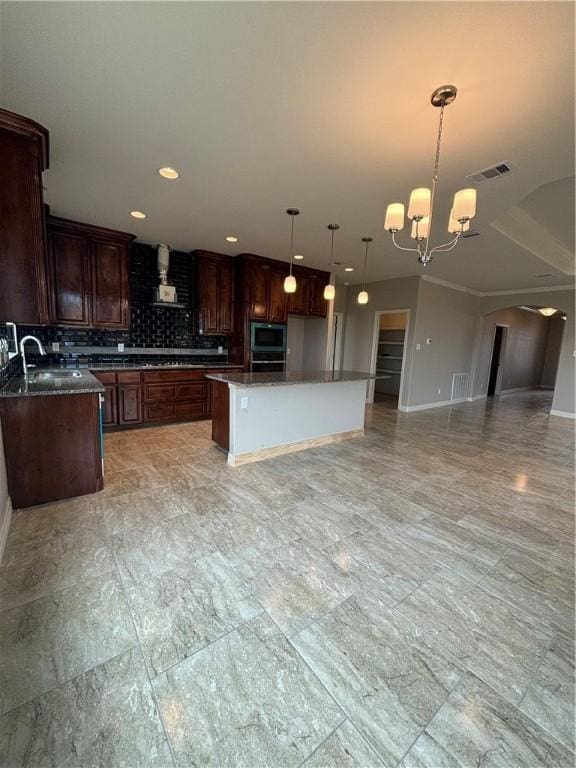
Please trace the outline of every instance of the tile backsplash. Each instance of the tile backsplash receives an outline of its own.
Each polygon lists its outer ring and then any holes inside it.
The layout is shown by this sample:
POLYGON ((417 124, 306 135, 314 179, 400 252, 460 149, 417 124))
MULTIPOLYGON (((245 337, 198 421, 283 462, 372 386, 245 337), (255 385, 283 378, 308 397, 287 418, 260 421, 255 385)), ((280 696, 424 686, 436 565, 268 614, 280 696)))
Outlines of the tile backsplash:
POLYGON ((179 349, 214 349, 220 346, 227 348, 227 337, 198 335, 194 333, 193 297, 194 293, 194 258, 190 253, 171 251, 168 281, 176 287, 177 299, 185 308, 165 308, 152 306, 154 289, 158 283, 156 247, 135 242, 132 248, 130 263, 131 323, 129 331, 111 331, 75 328, 62 328, 51 326, 30 328, 23 326, 18 326, 19 338, 28 333, 35 335, 46 345, 60 341, 61 349, 68 344, 95 347, 116 347, 119 342, 129 347, 168 348, 179 349))

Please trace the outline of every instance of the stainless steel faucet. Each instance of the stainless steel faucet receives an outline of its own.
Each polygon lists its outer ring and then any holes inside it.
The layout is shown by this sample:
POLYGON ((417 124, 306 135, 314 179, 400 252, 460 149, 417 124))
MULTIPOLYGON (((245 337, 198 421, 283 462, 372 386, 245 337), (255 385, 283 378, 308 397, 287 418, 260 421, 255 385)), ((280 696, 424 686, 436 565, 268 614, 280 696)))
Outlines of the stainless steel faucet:
POLYGON ((19 348, 20 346, 20 352, 22 359, 23 372, 26 377, 29 368, 36 367, 32 365, 28 366, 27 367, 25 351, 25 346, 26 342, 30 341, 34 341, 38 346, 41 355, 45 355, 46 353, 40 340, 35 337, 31 335, 25 335, 20 341, 19 348))

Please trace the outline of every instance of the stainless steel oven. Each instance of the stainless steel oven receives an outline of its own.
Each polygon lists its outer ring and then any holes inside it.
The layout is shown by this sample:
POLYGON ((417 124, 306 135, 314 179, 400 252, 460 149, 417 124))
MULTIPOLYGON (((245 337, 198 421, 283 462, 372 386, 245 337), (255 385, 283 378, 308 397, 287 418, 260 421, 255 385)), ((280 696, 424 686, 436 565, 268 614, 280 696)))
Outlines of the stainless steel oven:
POLYGON ((251 344, 250 349, 252 353, 285 353, 286 349, 287 324, 261 323, 252 322, 251 327, 251 344))
POLYGON ((286 324, 258 323, 251 323, 250 372, 284 372, 286 365, 286 342, 287 328, 286 324))

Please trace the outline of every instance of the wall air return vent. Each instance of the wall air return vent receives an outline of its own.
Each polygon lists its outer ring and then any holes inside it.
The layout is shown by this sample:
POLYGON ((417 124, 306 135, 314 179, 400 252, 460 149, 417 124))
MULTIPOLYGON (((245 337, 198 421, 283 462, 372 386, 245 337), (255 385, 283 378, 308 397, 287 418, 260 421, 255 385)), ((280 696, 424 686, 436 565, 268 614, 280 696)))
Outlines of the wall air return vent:
POLYGON ((507 175, 517 170, 516 166, 510 162, 501 162, 488 168, 478 171, 466 176, 466 179, 473 184, 481 184, 498 178, 502 176, 507 175))

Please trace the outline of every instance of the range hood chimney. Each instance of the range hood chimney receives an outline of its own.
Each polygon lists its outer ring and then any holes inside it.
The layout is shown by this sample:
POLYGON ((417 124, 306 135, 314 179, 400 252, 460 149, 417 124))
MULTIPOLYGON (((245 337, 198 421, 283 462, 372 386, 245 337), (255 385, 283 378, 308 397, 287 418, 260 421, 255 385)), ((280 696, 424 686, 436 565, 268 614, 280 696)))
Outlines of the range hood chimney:
POLYGON ((168 284, 168 275, 171 247, 165 244, 159 244, 157 247, 157 265, 159 276, 159 286, 155 289, 154 304, 177 305, 176 291, 175 286, 168 284))

